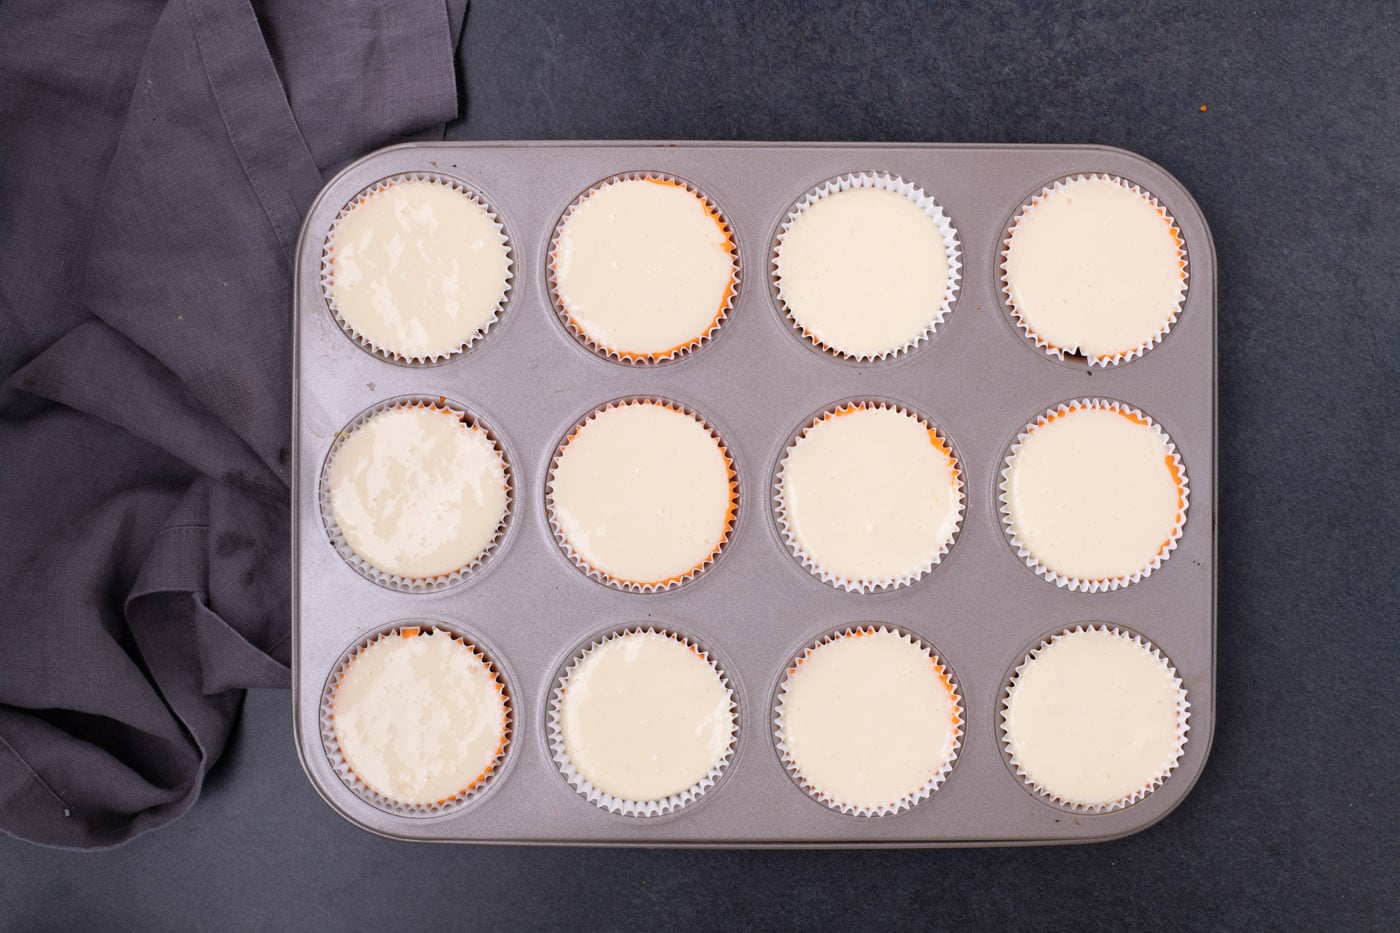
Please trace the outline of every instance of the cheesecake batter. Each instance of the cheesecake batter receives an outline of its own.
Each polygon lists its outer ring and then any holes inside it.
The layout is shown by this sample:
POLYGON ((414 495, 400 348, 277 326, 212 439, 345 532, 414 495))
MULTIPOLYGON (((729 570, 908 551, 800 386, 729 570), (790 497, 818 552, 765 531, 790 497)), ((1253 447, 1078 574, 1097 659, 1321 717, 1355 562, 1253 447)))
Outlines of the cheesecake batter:
POLYGON ((589 567, 623 583, 660 586, 685 578, 714 556, 728 536, 734 513, 735 486, 727 455, 712 431, 694 416, 664 404, 640 400, 600 410, 567 440, 549 478, 552 518, 577 556, 589 567))
POLYGON ((820 198, 799 213, 777 244, 775 258, 778 293, 793 321, 817 344, 850 357, 866 359, 896 352, 922 337, 933 326, 945 301, 950 269, 942 230, 922 206, 900 193, 881 188, 852 188, 820 198))
POLYGON ((496 444, 481 427, 466 425, 455 412, 422 404, 380 411, 350 433, 335 452, 328 477, 331 514, 353 552, 380 571, 414 580, 451 573, 470 565, 490 549, 505 519, 509 500, 505 461, 496 444))
POLYGON ((1004 262, 1004 279, 1011 307, 1034 337, 1065 353, 1080 354, 1101 362, 1144 347, 1168 330, 1180 310, 1186 287, 1186 272, 1178 230, 1154 200, 1113 179, 1081 176, 1050 190, 1014 222, 1004 262))
POLYGON ((1166 554, 1185 516, 1184 478, 1166 440, 1140 416, 1126 411, 1077 405, 1032 429, 1012 456, 1004 485, 1006 512, 1014 538, 1042 566, 1068 579, 1091 581, 1122 579, 1148 569, 1161 554, 1166 554))
POLYGON ((1148 789, 1174 767, 1179 755, 1182 698, 1178 681, 1167 663, 1132 637, 1101 628, 1060 634, 1030 658, 1015 678, 1003 716, 1003 732, 1013 761, 1032 784, 1064 802, 1089 807, 1106 807, 1148 789))
POLYGON ((838 637, 812 650, 796 663, 784 684, 779 724, 787 759, 800 778, 827 801, 872 810, 892 806, 916 793, 944 770, 955 752, 961 719, 951 684, 935 659, 924 649, 896 631, 868 629, 838 637))
POLYGON ((348 664, 334 692, 331 705, 333 731, 344 759, 357 776, 374 791, 403 804, 425 805, 448 800, 478 784, 491 774, 506 739, 508 708, 501 684, 493 670, 474 649, 443 629, 425 633, 409 628, 390 634, 366 647, 348 664))
POLYGON ((496 219, 478 201, 449 185, 429 180, 402 180, 373 193, 351 208, 337 223, 331 239, 329 295, 347 328, 379 350, 406 359, 439 359, 466 347, 484 334, 500 310, 510 277, 508 243, 496 219))
POLYGON ((593 647, 566 676, 560 711, 560 726, 568 759, 581 776, 599 790, 620 799, 639 802, 660 801, 696 785, 722 762, 736 726, 731 696, 714 664, 692 647, 669 635, 652 632, 628 632, 593 647))
POLYGON ((648 178, 615 181, 592 192, 568 215, 558 232, 553 259, 556 294, 570 322, 598 347, 630 359, 660 359, 693 346, 718 326, 735 290, 735 248, 725 223, 703 198, 675 181, 648 178))
POLYGON ((916 576, 935 564, 952 541, 961 520, 963 498, 953 454, 937 433, 915 415, 890 408, 851 405, 822 417, 790 447, 779 474, 779 508, 796 548, 822 570, 857 588, 916 576))

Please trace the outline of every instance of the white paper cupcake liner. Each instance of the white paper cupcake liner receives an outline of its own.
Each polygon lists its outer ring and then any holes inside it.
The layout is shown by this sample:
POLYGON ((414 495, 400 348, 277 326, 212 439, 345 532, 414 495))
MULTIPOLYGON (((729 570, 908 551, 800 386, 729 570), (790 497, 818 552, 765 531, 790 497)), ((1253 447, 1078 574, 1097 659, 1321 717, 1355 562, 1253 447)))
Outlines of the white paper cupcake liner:
POLYGON ((321 291, 328 308, 341 329, 357 344, 372 355, 389 362, 408 365, 431 365, 447 361, 460 355, 489 336, 508 304, 512 293, 516 264, 514 247, 498 211, 477 191, 451 176, 434 173, 412 172, 386 177, 364 189, 342 208, 332 223, 321 251, 320 274, 321 291), (397 184, 406 182, 425 182, 439 184, 459 192, 485 210, 493 221, 506 250, 507 265, 503 290, 489 319, 481 330, 450 350, 424 355, 406 355, 390 347, 382 347, 357 331, 347 322, 336 303, 333 288, 335 240, 339 224, 355 207, 397 184))
POLYGON ((1085 398, 1061 403, 1041 414, 1018 434, 1004 458, 999 483, 999 509, 1004 533, 1015 552, 1033 572, 1059 587, 1075 592, 1091 593, 1112 591, 1141 581, 1160 568, 1176 548, 1184 531, 1189 505, 1189 482, 1183 462, 1174 444, 1164 430, 1150 417, 1138 409, 1113 400, 1098 398, 1085 398), (1042 563, 1021 541, 1014 528, 1009 499, 1009 481, 1012 464, 1022 445, 1029 435, 1051 421, 1069 412, 1086 408, 1114 411, 1127 416, 1153 430, 1163 442, 1167 452, 1171 458, 1179 492, 1177 520, 1167 540, 1148 565, 1130 574, 1111 578, 1087 579, 1060 574, 1042 563))
POLYGON ((866 594, 895 590, 915 583, 932 571, 947 555, 958 539, 966 509, 966 498, 961 461, 946 433, 929 418, 917 410, 890 400, 862 398, 839 402, 806 421, 802 427, 790 437, 775 471, 772 484, 773 511, 779 535, 790 553, 803 567, 823 582, 848 592, 866 594), (789 520, 782 488, 784 473, 788 459, 797 442, 818 425, 835 415, 867 409, 893 410, 917 419, 934 435, 938 437, 942 452, 951 460, 957 501, 957 519, 951 534, 934 556, 915 573, 901 576, 867 580, 852 580, 830 571, 802 546, 789 520))
POLYGON ((1003 757, 1028 790, 1043 800, 1070 812, 1081 813, 1103 813, 1122 809, 1143 799, 1163 784, 1179 764, 1188 738, 1190 710, 1190 703, 1182 680, 1168 658, 1149 640, 1121 626, 1102 624, 1077 625, 1047 637, 1024 656, 1003 688, 999 704, 998 729, 1003 757), (1131 641, 1152 654, 1171 675, 1177 688, 1177 733, 1173 758, 1170 764, 1141 788, 1108 803, 1086 804, 1067 800, 1032 780, 1018 764, 1011 748, 1007 724, 1010 694, 1020 675, 1029 663, 1054 642, 1092 632, 1106 632, 1131 641))
POLYGON ((720 557, 731 540, 738 517, 739 503, 738 475, 728 445, 702 414, 681 403, 655 396, 634 396, 613 401, 598 407, 575 423, 557 446, 551 459, 546 481, 546 517, 556 543, 573 564, 591 579, 616 590, 644 594, 666 591, 688 583, 711 568, 720 557), (556 512, 553 501, 553 486, 559 462, 567 446, 583 428, 600 415, 614 409, 639 404, 654 404, 692 417, 704 427, 719 446, 724 457, 730 480, 730 504, 722 536, 709 556, 690 570, 659 582, 638 582, 616 577, 596 567, 577 551, 565 532, 556 512))
POLYGON ((812 798, 841 813, 863 817, 885 817, 909 810, 933 794, 944 782, 956 763, 962 743, 966 722, 966 716, 959 688, 952 672, 930 645, 917 636, 894 626, 881 624, 849 627, 835 631, 814 641, 790 661, 780 683, 773 711, 774 740, 780 758, 788 774, 796 784, 812 798), (851 804, 827 793, 807 780, 798 767, 787 745, 783 727, 786 697, 790 680, 799 666, 817 650, 840 639, 878 633, 894 634, 923 650, 948 689, 954 708, 954 737, 947 759, 937 772, 916 790, 889 804, 877 807, 851 804))
POLYGON ((771 286, 774 298, 788 323, 809 346, 836 358, 860 362, 876 362, 903 356, 930 339, 952 311, 958 299, 961 281, 961 246, 958 232, 940 205, 916 185, 890 173, 858 172, 832 178, 812 188, 790 208, 775 237, 769 252, 771 286), (784 299, 778 265, 779 248, 794 223, 817 202, 827 197, 854 188, 870 188, 888 190, 903 196, 919 207, 937 226, 943 238, 948 274, 942 301, 931 315, 924 329, 898 348, 874 354, 852 354, 825 343, 807 331, 796 318, 784 299))
POLYGON ((643 367, 673 362, 693 354, 711 341, 728 319, 735 305, 741 284, 740 255, 734 228, 721 208, 714 200, 692 183, 676 176, 661 172, 643 171, 613 175, 591 186, 570 203, 556 224, 548 245, 547 290, 556 315, 567 330, 581 344, 599 356, 621 364, 643 367), (732 262, 731 281, 715 317, 706 329, 689 341, 663 353, 637 352, 627 351, 601 344, 579 326, 559 292, 555 266, 559 239, 567 222, 574 212, 595 193, 618 182, 645 180, 669 183, 682 188, 700 199, 728 237, 732 262))
POLYGON ((453 628, 440 622, 425 620, 405 620, 367 636, 350 647, 332 669, 326 681, 320 706, 319 723, 324 748, 333 770, 346 786, 360 798, 380 809, 399 816, 414 817, 433 817, 451 813, 480 797, 493 783, 502 770, 513 738, 514 708, 507 682, 495 660, 474 640, 453 628), (364 782, 345 758, 334 729, 334 701, 341 679, 360 653, 381 640, 411 631, 426 633, 437 630, 446 631, 471 651, 472 655, 487 665, 493 674, 505 704, 505 720, 501 742, 493 759, 481 776, 452 796, 429 804, 403 802, 381 793, 364 782))
POLYGON ((1185 303, 1190 273, 1185 241, 1175 220, 1157 198, 1144 188, 1121 177, 1107 174, 1080 174, 1059 179, 1045 187, 1021 205, 1004 233, 999 266, 1002 299, 1013 322, 1022 335, 1036 347, 1062 362, 1069 356, 1082 356, 1090 365, 1104 368, 1128 362, 1144 355, 1164 339, 1178 320, 1185 303), (1106 180, 1117 184, 1147 200, 1161 215, 1175 237, 1182 273, 1181 290, 1175 307, 1160 330, 1140 345, 1118 353, 1095 356, 1068 353, 1065 349, 1052 344, 1037 333, 1022 316, 1013 299, 1006 266, 1012 238, 1021 220, 1050 194, 1076 184, 1094 180, 1106 180))
POLYGON ((354 570, 367 580, 397 592, 415 594, 439 591, 458 585, 481 569, 498 550, 509 529, 514 513, 514 477, 509 454, 499 436, 475 414, 460 404, 442 397, 409 396, 392 399, 363 412, 338 433, 323 464, 318 485, 318 493, 323 523, 333 548, 354 570), (449 573, 428 577, 410 577, 384 571, 359 555, 350 545, 333 514, 329 477, 335 458, 345 440, 373 417, 387 411, 421 407, 453 413, 466 425, 481 431, 492 443, 503 464, 506 484, 504 512, 489 543, 471 562, 449 573))
POLYGON ((737 749, 739 730, 738 705, 732 681, 710 653, 693 640, 664 628, 649 626, 631 626, 596 639, 572 658, 558 678, 550 695, 547 720, 547 737, 552 758, 567 783, 589 802, 602 809, 628 817, 653 817, 674 812, 693 803, 713 788, 723 776, 733 759, 737 749), (706 775, 683 791, 658 800, 637 801, 611 795, 598 788, 578 771, 570 758, 564 740, 562 720, 563 699, 571 674, 592 652, 617 639, 638 634, 663 635, 693 650, 715 670, 727 691, 733 722, 727 749, 706 775))

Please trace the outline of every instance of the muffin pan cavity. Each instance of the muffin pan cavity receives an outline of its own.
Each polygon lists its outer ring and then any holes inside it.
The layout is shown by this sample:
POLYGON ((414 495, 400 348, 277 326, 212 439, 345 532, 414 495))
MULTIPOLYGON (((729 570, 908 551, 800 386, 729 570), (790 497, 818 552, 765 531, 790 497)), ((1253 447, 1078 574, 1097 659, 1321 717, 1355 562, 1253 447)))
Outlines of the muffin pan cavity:
MULTIPOLYGON (((367 155, 329 182, 308 213, 295 259, 293 442, 293 661, 295 741, 310 782, 333 809, 365 830, 406 840, 520 844, 799 847, 1012 845, 1104 841, 1145 829, 1177 807, 1201 773, 1212 741, 1215 696, 1216 266, 1209 230, 1191 195, 1161 167, 1110 147, 889 144, 532 142, 407 144, 367 155), (1077 178, 1125 180, 1179 243, 1182 293, 1160 334, 1108 360, 1055 352, 1028 336, 1009 301, 1003 264, 1013 223, 1043 207, 1037 196, 1077 178), (348 209, 409 179, 487 210, 496 284, 483 323, 448 347, 368 345, 328 300, 338 228, 348 209), (1067 405, 1127 412, 1156 434, 1123 452, 1176 479, 1179 521, 1163 525, 1161 548, 1146 568, 1041 570, 1067 552, 1053 529, 1032 528, 1034 554, 1005 523, 1009 458, 1030 427, 1067 405), (357 655, 407 630, 449 633, 498 678, 504 713, 493 760, 460 780, 419 773, 409 784, 358 774, 339 743, 381 733, 335 730, 334 691, 357 655), (1054 638, 1080 631, 1123 633, 1152 663, 1125 649, 1107 671, 1152 670, 1181 693, 1171 758, 1128 789, 1069 786, 1036 740, 1074 744, 1037 712, 1037 678, 1055 670, 1054 638), (804 334, 775 279, 775 249, 802 214, 853 191, 897 200, 859 216, 908 223, 909 237, 884 238, 903 255, 937 255, 944 277, 906 277, 904 331, 864 345, 843 308, 820 300, 823 268, 890 273, 889 254, 832 263, 829 237, 803 255, 808 316, 830 325, 846 352, 804 334), (800 661, 837 636, 884 632, 903 641, 874 666, 909 684, 870 682, 865 704, 939 701, 937 722, 912 714, 904 734, 942 743, 877 787, 842 764, 843 748, 870 738, 850 729, 797 736, 798 775, 783 727, 837 719, 841 700, 800 661), (708 290, 672 336, 639 320, 671 276, 667 250, 632 231, 587 254, 595 277, 560 296, 560 225, 620 181, 660 184, 646 202, 690 211, 712 267, 691 278, 708 290), (410 526, 394 523, 395 488, 439 463, 427 448, 399 456, 392 443, 460 445, 437 431, 362 433, 352 507, 395 534, 351 541, 333 509, 328 484, 348 441, 383 412, 437 412, 476 441, 482 489, 440 495, 440 484, 418 483, 410 526), (898 414, 929 438, 926 450, 909 432, 862 435, 891 455, 850 457, 830 475, 810 456, 794 489, 869 507, 823 509, 807 532, 838 571, 806 556, 779 494, 782 467, 799 435, 824 415, 849 409, 898 414), (630 485, 616 446, 576 461, 602 481, 570 484, 571 520, 562 522, 554 490, 564 450, 605 412, 643 402, 695 426, 696 444, 650 451, 652 473, 630 485), (614 737, 689 735, 688 711, 722 719, 668 769, 614 737), (883 540, 877 522, 908 530, 919 546, 869 567, 842 542, 883 540), (656 655, 635 685, 624 675, 628 633, 656 655), (665 546, 617 548, 605 536, 643 529, 666 536, 665 546), (614 691, 613 707, 566 702, 571 684, 614 691), (632 692, 660 699, 638 719, 609 719, 632 692), (643 266, 645 289, 605 275, 616 257, 643 266), (783 719, 778 705, 796 682, 807 716, 783 719), (567 742, 602 742, 597 760, 574 761, 567 742), (1010 739, 1004 715, 1020 676, 1026 682, 1010 739), (454 538, 446 525, 476 516, 484 531, 454 538), (619 294, 637 298, 622 317, 597 302, 619 294), (890 501, 937 488, 945 503, 890 501), (422 545, 419 563, 397 561, 406 540, 422 545), (600 312, 571 321, 565 298, 600 312), (468 542, 442 558, 436 540, 468 542), (627 333, 615 346, 605 336, 620 320, 627 333)), ((1040 445, 1064 480, 1026 501, 1059 508, 1058 488, 1122 505, 1063 461, 1065 446, 1040 445)), ((1078 693, 1077 716, 1114 736, 1111 705, 1078 693)), ((442 729, 396 709, 393 727, 439 743, 442 729)), ((572 230, 591 250, 606 210, 572 230)), ((425 695, 402 670, 404 688, 364 696, 425 695)), ((864 655, 838 650, 827 658, 865 665, 864 655)), ((624 448, 659 434, 619 432, 624 448)), ((411 229, 432 230, 431 203, 411 229)), ((414 314, 433 313, 419 288, 414 314)))

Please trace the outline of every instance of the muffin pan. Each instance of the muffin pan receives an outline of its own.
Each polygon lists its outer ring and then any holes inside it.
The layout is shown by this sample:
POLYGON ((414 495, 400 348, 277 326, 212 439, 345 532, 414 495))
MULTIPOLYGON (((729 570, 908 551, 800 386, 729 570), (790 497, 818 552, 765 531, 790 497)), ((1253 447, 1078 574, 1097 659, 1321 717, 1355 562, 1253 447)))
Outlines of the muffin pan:
POLYGON ((1190 194, 1164 170, 1132 153, 1105 147, 813 144, 545 142, 412 144, 381 150, 352 164, 326 186, 308 214, 295 259, 293 450, 293 715, 298 752, 312 784, 336 811, 370 832, 411 840, 547 844, 733 846, 941 846, 1064 843, 1113 839, 1148 827, 1179 805, 1203 769, 1213 733, 1215 681, 1215 257, 1209 230, 1190 194), (650 593, 608 587, 578 571, 555 540, 546 513, 546 477, 560 438, 591 411, 612 401, 638 397, 665 398, 703 413, 732 456, 739 487, 737 518, 720 558, 683 585, 650 593), (737 245, 742 278, 726 321, 704 346, 664 365, 631 365, 600 357, 575 339, 558 317, 548 283, 548 248, 562 212, 599 181, 629 173, 655 173, 688 181, 722 209, 737 245), (830 585, 795 561, 780 533, 772 499, 773 473, 788 443, 813 412, 850 399, 888 400, 928 414, 958 454, 965 508, 955 543, 932 569, 907 586, 855 593, 830 585), (1138 582, 1105 592, 1074 591, 1041 578, 1017 555, 1002 527, 998 488, 1008 446, 1029 421, 1060 402, 1099 397, 1142 410, 1169 434, 1190 476, 1190 509, 1171 558, 1138 582), (388 586, 350 565, 326 528, 321 489, 324 466, 337 438, 365 412, 397 399, 441 398, 480 417, 510 454, 511 518, 488 561, 441 587, 388 586), (1017 330, 1005 303, 999 263, 1008 226, 1023 204, 1055 180, 1083 173, 1106 173, 1142 186, 1174 217, 1188 255, 1190 281, 1181 315, 1165 338, 1140 358, 1105 367, 1048 355, 1017 330), (963 731, 955 762, 940 786, 917 804, 882 817, 843 813, 806 794, 784 767, 774 736, 774 699, 790 663, 812 642, 837 629, 883 624, 912 634, 957 673, 963 731), (453 179, 491 203, 510 239, 512 275, 507 302, 486 335, 444 363, 409 365, 369 352, 346 334, 326 304, 321 279, 326 236, 342 207, 380 180, 411 172, 453 179), (651 816, 613 812, 586 799, 566 780, 549 747, 549 708, 559 673, 587 644, 627 627, 655 627, 708 646, 720 658, 737 705, 737 739, 721 780, 685 805, 651 816), (322 732, 327 681, 348 651, 383 631, 409 624, 440 624, 488 647, 511 700, 511 739, 492 778, 458 806, 421 814, 357 793, 338 773, 322 732), (1082 624, 1118 626, 1146 637, 1169 659, 1190 699, 1190 731, 1180 763, 1160 787, 1130 805, 1103 812, 1074 812, 1040 797, 1007 764, 999 718, 1010 676, 1028 652, 1054 633, 1082 624), (789 211, 818 186, 858 173, 884 173, 914 185, 936 201, 956 231, 961 262, 956 301, 931 335, 906 351, 871 363, 841 358, 807 341, 784 314, 772 285, 772 246, 789 211))

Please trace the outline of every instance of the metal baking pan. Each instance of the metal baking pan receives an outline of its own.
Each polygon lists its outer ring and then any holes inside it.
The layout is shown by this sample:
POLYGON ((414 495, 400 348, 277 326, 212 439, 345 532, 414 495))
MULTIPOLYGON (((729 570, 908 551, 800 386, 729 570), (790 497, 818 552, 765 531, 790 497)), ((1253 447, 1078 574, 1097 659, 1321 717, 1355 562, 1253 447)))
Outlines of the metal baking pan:
POLYGON ((299 756, 313 785, 336 812, 369 831, 401 839, 462 842, 693 846, 955 846, 1086 842, 1116 838, 1149 827, 1179 805, 1203 770, 1213 735, 1215 695, 1216 266, 1210 231, 1192 196, 1166 171, 1132 152, 1097 146, 651 142, 492 142, 399 145, 353 163, 326 186, 307 215, 295 258, 293 450, 293 712, 299 756), (736 458, 741 494, 738 523, 722 561, 688 585, 655 594, 626 593, 591 581, 561 554, 545 519, 544 479, 557 443, 581 415, 610 400, 639 394, 675 399, 712 418, 736 458), (360 413, 390 398, 445 395, 482 415, 510 446, 516 491, 511 529, 487 569, 453 588, 425 593, 397 593, 356 574, 329 542, 317 494, 322 468, 336 435, 360 413), (855 397, 894 398, 932 416, 958 446, 967 487, 962 531, 944 562, 919 582, 895 591, 858 595, 824 584, 796 563, 776 533, 768 493, 775 462, 800 420, 832 402, 855 397), (569 335, 552 307, 546 283, 546 247, 562 211, 583 191, 609 175, 657 171, 690 181, 722 207, 735 233, 744 278, 733 312, 710 345, 673 364, 634 368, 599 358, 569 335), (440 620, 481 638, 505 669, 514 706, 513 739, 502 770, 471 804, 439 816, 398 816, 356 795, 332 770, 317 721, 327 676, 349 646, 377 630, 407 619, 440 620), (1013 552, 1000 525, 996 490, 1006 445, 1026 423, 1055 403, 1081 397, 1113 398, 1146 411, 1170 434, 1187 465, 1192 499, 1185 531, 1171 560, 1140 582, 1108 593, 1069 592, 1036 577, 1013 552), (779 675, 802 647, 836 627, 865 622, 894 623, 934 645, 957 673, 966 714, 963 747, 945 785, 913 809, 880 819, 841 814, 810 798, 789 778, 773 745, 772 704, 779 675), (549 755, 545 731, 547 698, 562 664, 594 635, 632 623, 660 625, 715 647, 740 703, 738 749, 723 781, 695 803, 663 816, 636 818, 601 810, 569 787, 549 755), (483 194, 499 212, 512 238, 515 275, 510 303, 487 337, 463 355, 437 366, 394 365, 358 347, 329 314, 319 282, 322 243, 338 211, 364 187, 406 171, 450 175, 483 194), (1189 289, 1181 317, 1163 343, 1138 360, 1105 369, 1053 360, 1017 332, 999 296, 999 250, 1012 214, 1045 184, 1090 171, 1122 176, 1150 190, 1176 219, 1189 252, 1189 289), (776 306, 767 279, 772 238, 790 206, 813 186, 837 175, 887 171, 924 188, 952 218, 962 243, 962 285, 954 311, 925 345, 892 361, 858 365, 825 356, 803 343, 776 306), (1010 669, 1045 635, 1081 622, 1118 623, 1149 638, 1170 657, 1190 694, 1192 727, 1181 763, 1160 788, 1132 806, 1099 814, 1070 812, 1034 795, 1007 766, 997 726, 999 705, 1010 669))

